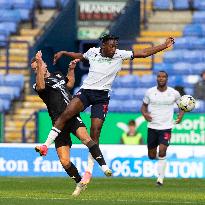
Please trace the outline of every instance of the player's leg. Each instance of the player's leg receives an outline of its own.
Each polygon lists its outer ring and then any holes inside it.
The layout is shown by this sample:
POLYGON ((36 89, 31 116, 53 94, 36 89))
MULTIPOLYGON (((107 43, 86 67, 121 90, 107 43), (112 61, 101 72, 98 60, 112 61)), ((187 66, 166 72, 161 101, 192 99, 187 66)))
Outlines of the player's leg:
POLYGON ((159 139, 159 144, 158 163, 158 175, 157 184, 162 186, 164 178, 165 174, 167 161, 166 158, 166 152, 169 145, 169 143, 171 136, 171 129, 166 129, 168 130, 160 130, 158 131, 159 139))
POLYGON ((89 151, 92 156, 98 163, 101 167, 106 176, 111 176, 112 174, 111 170, 107 166, 102 153, 99 147, 99 145, 94 142, 90 137, 88 133, 84 124, 79 116, 75 117, 70 121, 70 128, 71 132, 79 138, 82 142, 82 143, 88 147, 89 151))
POLYGON ((76 187, 72 195, 74 196, 78 196, 80 193, 86 189, 86 185, 81 182, 81 178, 82 179, 76 167, 70 160, 70 148, 72 144, 70 136, 68 133, 66 126, 61 133, 55 140, 55 145, 58 156, 61 163, 66 172, 76 183, 76 187))
MULTIPOLYGON (((101 131, 108 109, 109 98, 107 98, 104 103, 100 103, 92 106, 91 109, 91 122, 90 135, 93 141, 99 144, 99 140, 101 131)), ((90 180, 92 175, 94 164, 94 160, 91 154, 89 154, 88 157, 88 165, 86 169, 86 171, 83 177, 83 180, 88 182, 88 184, 90 180)))
POLYGON ((148 155, 149 159, 153 160, 158 159, 157 149, 158 145, 158 139, 157 135, 156 130, 149 128, 148 127, 147 143, 148 151, 148 155))
POLYGON ((65 125, 65 123, 71 119, 74 116, 79 113, 83 110, 88 106, 88 102, 85 94, 80 92, 80 95, 76 95, 70 102, 63 113, 60 116, 56 121, 49 134, 44 144, 40 146, 35 147, 35 150, 40 153, 41 156, 45 156, 47 154, 48 148, 53 142, 56 138, 61 132, 61 131, 65 125))

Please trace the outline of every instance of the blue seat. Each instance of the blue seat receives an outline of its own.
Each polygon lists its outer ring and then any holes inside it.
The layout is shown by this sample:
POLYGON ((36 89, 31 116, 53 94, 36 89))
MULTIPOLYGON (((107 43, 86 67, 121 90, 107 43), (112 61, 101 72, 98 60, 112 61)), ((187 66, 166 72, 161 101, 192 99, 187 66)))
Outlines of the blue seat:
POLYGON ((4 85, 8 86, 12 86, 16 87, 16 86, 20 88, 20 90, 22 90, 24 85, 24 76, 19 74, 13 75, 15 74, 9 74, 5 76, 4 81, 4 85))
POLYGON ((134 96, 134 99, 137 100, 143 100, 145 94, 147 90, 147 88, 137 88, 135 89, 134 90, 134 94, 133 92, 134 96))
POLYGON ((173 63, 182 61, 183 57, 183 50, 172 50, 174 51, 169 51, 165 53, 164 58, 164 62, 167 63, 173 63))
POLYGON ((31 11, 28 9, 16 9, 18 10, 20 14, 21 20, 25 21, 29 21, 30 20, 30 16, 31 12, 30 14, 31 11))
POLYGON ((174 0, 174 9, 179 10, 184 10, 189 9, 189 4, 188 0, 174 0))
POLYGON ((119 77, 118 82, 118 86, 121 87, 128 88, 137 87, 139 83, 139 77, 135 75, 125 75, 127 76, 119 77))
POLYGON ((194 12, 192 19, 192 22, 195 23, 204 23, 205 21, 205 12, 203 11, 196 11, 198 12, 194 12))
POLYGON ((41 6, 44 8, 56 8, 57 4, 56 6, 56 0, 48 0, 50 1, 46 0, 41 0, 41 6))
POLYGON ((140 83, 140 87, 151 87, 155 85, 156 83, 156 76, 154 75, 144 75, 140 78, 140 82, 138 83, 140 83))
POLYGON ((11 103, 9 100, 1 99, 0 97, 0 110, 2 110, 2 112, 8 111, 10 109, 11 103))
POLYGON ((170 9, 170 1, 168 0, 154 0, 154 6, 153 4, 154 9, 159 10, 166 10, 170 9))
POLYGON ((115 89, 112 94, 112 98, 116 100, 127 100, 132 99, 134 98, 133 89, 129 88, 117 88, 119 89, 115 89))
POLYGON ((123 101, 123 106, 122 104, 123 112, 135 112, 135 113, 140 111, 141 105, 142 105, 142 101, 138 100, 126 100, 128 101, 123 101))
POLYGON ((205 102, 202 100, 197 100, 196 98, 196 102, 195 109, 191 112, 200 113, 204 112, 205 108, 205 102))
POLYGON ((171 64, 165 63, 167 64, 163 63, 159 63, 159 65, 157 62, 155 65, 154 63, 153 72, 155 74, 156 74, 160 71, 165 71, 169 74, 172 73, 173 69, 173 64, 171 64))
POLYGON ((20 22, 21 19, 20 12, 16 10, 1 10, 0 13, 0 22, 20 22))
POLYGON ((201 0, 194 0, 194 8, 198 10, 205 10, 205 1, 201 0))
POLYGON ((13 8, 16 9, 27 9, 31 10, 34 6, 34 0, 12 0, 13 2, 13 8))
POLYGON ((193 95, 194 93, 194 89, 193 88, 189 88, 185 87, 184 90, 187 95, 193 95))
POLYGON ((1 22, 0 25, 0 30, 4 30, 9 36, 11 33, 16 33, 17 29, 17 24, 14 22, 1 22))
POLYGON ((109 112, 122 112, 123 111, 122 104, 123 106, 123 101, 122 101, 111 99, 109 103, 109 104, 108 108, 109 112))
POLYGON ((192 68, 192 72, 191 73, 196 75, 200 75, 203 70, 204 72, 205 68, 205 63, 202 62, 200 63, 193 64, 192 68))
POLYGON ((183 52, 183 60, 181 61, 185 62, 194 63, 200 62, 203 62, 204 58, 203 60, 203 52, 201 51, 195 50, 191 51, 188 50, 184 51, 183 52))
POLYGON ((173 64, 173 68, 172 72, 174 72, 171 74, 180 75, 178 74, 182 75, 186 75, 191 74, 192 65, 189 63, 179 62, 181 63, 177 63, 173 64))
POLYGON ((6 42, 8 39, 8 37, 4 35, 1 35, 0 33, 0 47, 5 47, 6 46, 6 42))
POLYGON ((12 3, 12 0, 0 0, 0 8, 3 9, 11 9, 12 5, 13 1, 12 3))
POLYGON ((203 31, 201 26, 197 24, 189 24, 187 25, 186 25, 183 31, 183 35, 186 36, 195 36, 199 37, 203 36, 203 31))

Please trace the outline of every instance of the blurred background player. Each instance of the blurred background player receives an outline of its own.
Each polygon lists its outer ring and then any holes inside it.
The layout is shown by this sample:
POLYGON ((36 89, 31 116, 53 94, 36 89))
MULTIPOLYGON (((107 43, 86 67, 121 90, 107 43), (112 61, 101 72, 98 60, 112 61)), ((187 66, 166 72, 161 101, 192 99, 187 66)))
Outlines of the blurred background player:
POLYGON ((128 124, 128 131, 125 131, 122 135, 121 140, 121 144, 132 145, 137 145, 144 144, 143 141, 142 136, 141 134, 137 132, 137 125, 135 121, 134 120, 130 120, 128 124))
MULTIPOLYGON (((147 138, 148 154, 149 158, 153 160, 155 159, 158 160, 158 166, 157 173, 158 171, 157 185, 163 185, 164 178, 166 166, 166 152, 170 142, 171 136, 171 131, 173 127, 173 123, 174 105, 179 102, 180 96, 179 92, 172 88, 167 86, 168 78, 168 74, 164 71, 159 71, 157 75, 157 86, 148 89, 144 97, 142 106, 141 111, 144 117, 148 122, 148 134, 147 138), (157 153, 157 148, 159 149, 157 153)), ((175 122, 177 124, 181 122, 184 113, 181 109, 175 122)))
POLYGON ((194 86, 194 96, 196 99, 205 100, 205 69, 201 74, 201 78, 194 86))
MULTIPOLYGON (((101 38, 102 43, 101 47, 89 49, 85 54, 78 53, 62 51, 56 54, 54 58, 54 65, 60 57, 64 55, 73 58, 73 59, 88 60, 90 65, 88 76, 84 81, 81 88, 70 102, 65 111, 61 115, 55 122, 54 126, 48 136, 48 139, 55 139, 64 127, 66 122, 74 116, 88 107, 91 106, 91 129, 90 127, 91 138, 98 144, 101 130, 108 110, 109 98, 109 91, 115 78, 117 74, 121 69, 123 61, 129 59, 140 58, 144 58, 166 49, 174 44, 174 39, 171 37, 167 38, 163 44, 156 46, 133 52, 131 51, 121 50, 117 49, 118 43, 119 38, 115 36, 111 35, 106 35, 101 38)), ((89 183, 91 177, 94 164, 94 160, 90 154, 88 160, 88 165, 87 169, 83 178, 83 183, 89 183)))
MULTIPOLYGON (((77 59, 71 62, 69 66, 69 70, 66 79, 61 72, 48 73, 47 66, 42 59, 42 54, 40 50, 32 61, 31 67, 36 74, 36 82, 34 85, 35 90, 42 99, 47 106, 49 114, 54 124, 57 118, 64 110, 72 97, 69 92, 70 89, 72 89, 75 81, 74 71, 76 64, 79 60, 77 59)), ((78 114, 66 123, 66 124, 63 130, 55 140, 55 145, 58 156, 62 165, 69 176, 74 179, 77 184, 76 188, 72 195, 76 196, 79 195, 81 191, 85 189, 86 185, 81 182, 81 178, 76 167, 70 160, 70 149, 72 145, 72 142, 70 137, 70 133, 72 133, 78 137, 88 148, 93 157, 97 160, 102 169, 108 177, 111 175, 111 170, 109 170, 105 162, 102 154, 97 144, 92 140, 88 134, 84 124, 78 114)), ((45 145, 40 147, 38 146, 35 148, 37 152, 39 152, 41 156, 46 155, 47 151, 47 143, 51 143, 50 142, 45 142, 45 145)))

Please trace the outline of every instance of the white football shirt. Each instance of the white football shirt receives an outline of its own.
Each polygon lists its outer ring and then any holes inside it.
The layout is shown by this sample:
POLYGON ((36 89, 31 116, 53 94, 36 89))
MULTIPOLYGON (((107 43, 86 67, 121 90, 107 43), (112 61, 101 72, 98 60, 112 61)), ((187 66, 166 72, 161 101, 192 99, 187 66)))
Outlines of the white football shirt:
POLYGON ((151 88, 146 91, 143 101, 146 104, 148 104, 148 111, 149 111, 152 118, 152 122, 148 122, 148 127, 154 129, 160 130, 167 129, 171 129, 173 126, 174 105, 176 103, 178 104, 180 97, 181 97, 178 91, 170 87, 166 87, 168 89, 163 92, 159 91, 156 86, 151 88))
POLYGON ((85 54, 84 52, 83 57, 88 60, 90 65, 89 72, 87 78, 83 81, 83 85, 80 87, 84 89, 103 90, 111 90, 111 87, 114 80, 117 74, 121 69, 123 60, 132 59, 133 57, 133 52, 131 51, 122 50, 116 49, 116 51, 113 57, 114 58, 103 57, 100 52, 100 48, 94 48, 96 47, 89 49, 85 54))

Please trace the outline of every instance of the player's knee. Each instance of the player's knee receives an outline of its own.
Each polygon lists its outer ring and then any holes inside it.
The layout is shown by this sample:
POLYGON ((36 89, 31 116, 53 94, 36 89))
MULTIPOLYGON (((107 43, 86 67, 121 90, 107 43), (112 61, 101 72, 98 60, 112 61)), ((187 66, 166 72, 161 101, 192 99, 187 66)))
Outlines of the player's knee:
POLYGON ((92 139, 99 139, 101 130, 101 126, 92 126, 91 129, 92 137, 91 135, 92 139))

